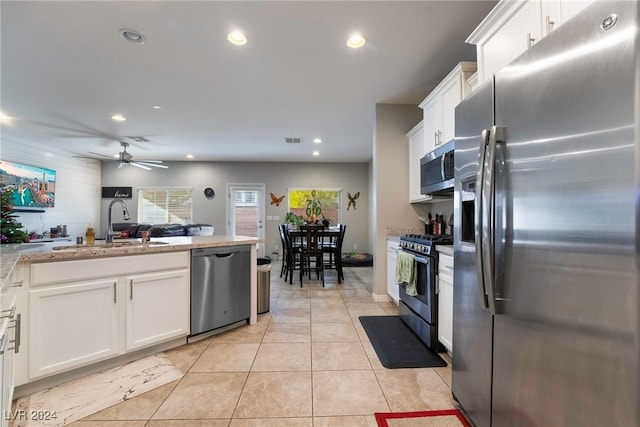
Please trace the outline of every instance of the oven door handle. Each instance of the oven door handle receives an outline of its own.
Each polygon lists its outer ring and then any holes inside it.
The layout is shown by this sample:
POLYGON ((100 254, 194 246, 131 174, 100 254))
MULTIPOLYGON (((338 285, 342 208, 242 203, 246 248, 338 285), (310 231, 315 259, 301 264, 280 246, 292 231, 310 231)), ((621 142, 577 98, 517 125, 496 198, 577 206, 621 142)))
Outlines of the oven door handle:
POLYGON ((416 256, 414 254, 414 260, 417 262, 424 264, 428 264, 429 262, 429 260, 425 258, 416 256))

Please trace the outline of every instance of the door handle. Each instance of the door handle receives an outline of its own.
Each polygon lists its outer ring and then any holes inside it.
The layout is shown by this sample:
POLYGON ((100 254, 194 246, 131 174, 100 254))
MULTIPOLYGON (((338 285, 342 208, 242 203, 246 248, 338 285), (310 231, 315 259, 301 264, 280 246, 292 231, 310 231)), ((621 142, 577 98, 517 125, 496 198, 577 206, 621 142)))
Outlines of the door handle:
POLYGON ((504 140, 503 136, 504 128, 493 126, 491 129, 487 146, 486 169, 484 173, 483 206, 483 222, 482 226, 483 252, 483 259, 484 263, 483 267, 484 279, 487 286, 488 294, 488 303, 491 314, 496 314, 496 288, 494 271, 495 261, 495 215, 496 217, 494 198, 495 200, 495 177, 496 147, 498 143, 504 140))
POLYGON ((485 286, 484 288, 483 260, 483 256, 482 252, 483 244, 482 238, 483 214, 482 204, 484 203, 483 196, 484 169, 486 148, 489 137, 489 130, 484 129, 481 134, 479 169, 476 179, 475 192, 474 217, 474 236, 476 261, 477 281, 480 299, 481 307, 487 309, 488 305, 485 286))
POLYGON ((16 319, 12 321, 14 322, 13 329, 14 327, 14 339, 9 342, 14 344, 14 346, 8 349, 10 350, 14 350, 14 353, 19 353, 19 351, 21 343, 21 315, 20 313, 16 315, 16 319))

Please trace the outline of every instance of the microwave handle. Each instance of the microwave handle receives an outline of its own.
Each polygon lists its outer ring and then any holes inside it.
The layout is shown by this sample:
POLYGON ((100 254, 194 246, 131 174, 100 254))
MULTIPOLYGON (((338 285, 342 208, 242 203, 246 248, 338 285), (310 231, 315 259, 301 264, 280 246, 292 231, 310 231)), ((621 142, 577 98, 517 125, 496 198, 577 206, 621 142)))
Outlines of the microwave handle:
POLYGON ((446 153, 441 156, 441 176, 443 181, 447 180, 446 179, 445 172, 445 163, 446 153))

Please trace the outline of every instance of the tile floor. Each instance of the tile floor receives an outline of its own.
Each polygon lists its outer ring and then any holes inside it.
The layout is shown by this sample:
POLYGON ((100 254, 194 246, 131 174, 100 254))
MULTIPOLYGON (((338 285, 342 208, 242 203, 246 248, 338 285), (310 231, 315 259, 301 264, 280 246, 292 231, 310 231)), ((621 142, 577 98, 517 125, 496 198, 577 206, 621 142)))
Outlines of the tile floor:
POLYGON ((338 286, 335 271, 327 271, 325 288, 317 281, 306 280, 302 289, 296 280, 291 286, 279 277, 280 264, 276 262, 272 265, 271 282, 271 311, 259 316, 258 324, 245 326, 165 352, 175 365, 185 373, 183 378, 70 424, 74 426, 117 427, 173 427, 314 426, 376 426, 373 412, 395 412, 455 408, 450 389, 451 368, 386 369, 380 363, 358 319, 360 315, 397 315, 397 308, 393 302, 375 303, 371 297, 373 268, 364 267, 345 269, 345 281, 338 286))

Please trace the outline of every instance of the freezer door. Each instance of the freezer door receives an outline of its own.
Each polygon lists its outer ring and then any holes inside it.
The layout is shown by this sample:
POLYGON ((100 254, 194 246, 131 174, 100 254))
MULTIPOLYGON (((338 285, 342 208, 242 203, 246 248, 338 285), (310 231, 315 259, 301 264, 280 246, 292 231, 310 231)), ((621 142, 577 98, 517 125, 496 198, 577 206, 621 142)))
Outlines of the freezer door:
POLYGON ((505 206, 496 206, 496 230, 495 240, 504 252, 496 258, 497 294, 497 313, 494 319, 493 427, 536 426, 639 426, 639 304, 637 254, 637 219, 638 140, 633 128, 638 126, 637 37, 638 2, 602 2, 594 3, 495 76, 496 125, 506 128, 505 142, 499 142, 498 163, 503 155, 502 171, 496 175, 496 200, 505 206))
POLYGON ((454 200, 454 286, 453 341, 452 392, 467 413, 473 420, 477 427, 489 427, 491 412, 491 393, 492 317, 487 308, 487 299, 481 280, 482 276, 476 246, 480 244, 478 233, 480 224, 476 223, 476 208, 480 208, 480 199, 476 187, 484 145, 487 138, 487 131, 493 125, 493 82, 487 82, 456 108, 455 177, 454 200))

